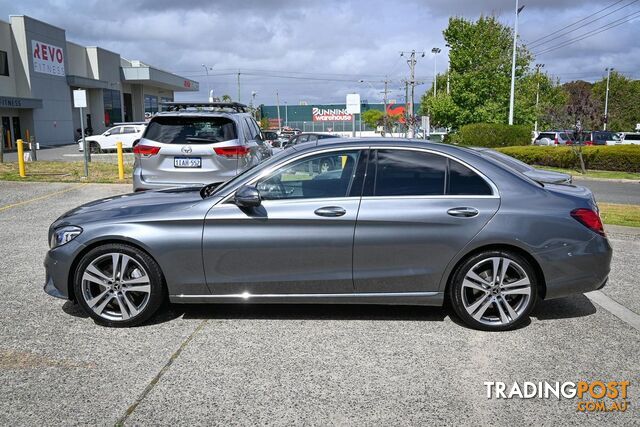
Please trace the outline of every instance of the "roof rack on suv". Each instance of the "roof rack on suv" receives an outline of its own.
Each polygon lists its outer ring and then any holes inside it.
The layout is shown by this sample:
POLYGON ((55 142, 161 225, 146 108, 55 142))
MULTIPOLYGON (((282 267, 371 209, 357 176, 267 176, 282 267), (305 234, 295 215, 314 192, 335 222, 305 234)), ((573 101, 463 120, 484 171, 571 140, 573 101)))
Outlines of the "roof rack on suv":
POLYGON ((205 108, 210 109, 214 109, 220 111, 229 110, 240 113, 245 112, 249 112, 249 108, 244 104, 236 102, 164 102, 159 105, 166 107, 167 111, 176 111, 185 110, 189 108, 194 108, 201 109, 205 108))

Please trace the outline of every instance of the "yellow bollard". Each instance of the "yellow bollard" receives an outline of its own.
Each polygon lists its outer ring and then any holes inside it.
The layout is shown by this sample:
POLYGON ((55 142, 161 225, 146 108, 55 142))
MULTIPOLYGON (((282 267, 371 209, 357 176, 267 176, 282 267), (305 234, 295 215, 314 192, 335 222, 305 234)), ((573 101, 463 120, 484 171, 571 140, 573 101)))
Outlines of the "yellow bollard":
POLYGON ((118 141, 116 144, 117 149, 118 169, 119 176, 119 180, 124 180, 124 166, 123 153, 122 142, 118 141))
POLYGON ((19 176, 23 178, 26 177, 25 167, 24 156, 23 142, 22 139, 18 139, 16 142, 17 146, 18 154, 19 176))

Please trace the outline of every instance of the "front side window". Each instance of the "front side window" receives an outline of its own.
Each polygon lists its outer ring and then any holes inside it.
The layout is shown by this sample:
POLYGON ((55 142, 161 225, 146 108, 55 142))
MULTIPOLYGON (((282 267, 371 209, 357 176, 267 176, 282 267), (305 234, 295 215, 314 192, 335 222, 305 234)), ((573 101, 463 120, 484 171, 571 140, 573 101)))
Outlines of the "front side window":
POLYGON ((350 192, 355 170, 360 154, 359 150, 350 150, 348 151, 338 151, 319 154, 293 162, 280 168, 269 176, 262 179, 256 184, 263 200, 297 199, 328 198, 346 197, 350 192))
POLYGON ((188 143, 199 144, 209 144, 237 139, 236 127, 234 121, 225 117, 194 117, 156 116, 148 125, 144 134, 144 138, 163 143, 172 144, 176 143, 181 144, 188 143))
POLYGON ((408 196, 443 195, 445 191, 446 158, 435 154, 409 150, 378 150, 376 164, 377 165, 373 183, 373 195, 378 196, 408 196))

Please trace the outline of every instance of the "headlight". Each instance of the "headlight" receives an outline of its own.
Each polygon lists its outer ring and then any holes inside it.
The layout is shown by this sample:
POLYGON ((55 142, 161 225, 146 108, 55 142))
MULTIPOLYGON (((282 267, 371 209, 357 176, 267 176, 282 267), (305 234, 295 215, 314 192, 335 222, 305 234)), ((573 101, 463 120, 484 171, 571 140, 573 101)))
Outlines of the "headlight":
POLYGON ((63 245, 72 240, 82 233, 82 228, 75 226, 64 226, 54 230, 50 242, 50 248, 54 248, 63 245))

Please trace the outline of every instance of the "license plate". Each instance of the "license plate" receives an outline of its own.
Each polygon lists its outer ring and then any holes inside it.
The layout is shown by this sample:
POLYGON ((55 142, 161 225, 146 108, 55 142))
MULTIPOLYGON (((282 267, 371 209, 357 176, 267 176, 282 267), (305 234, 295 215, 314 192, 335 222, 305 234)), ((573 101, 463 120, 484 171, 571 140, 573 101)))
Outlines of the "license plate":
POLYGON ((174 167, 179 168, 201 168, 201 157, 174 157, 174 167))

